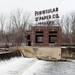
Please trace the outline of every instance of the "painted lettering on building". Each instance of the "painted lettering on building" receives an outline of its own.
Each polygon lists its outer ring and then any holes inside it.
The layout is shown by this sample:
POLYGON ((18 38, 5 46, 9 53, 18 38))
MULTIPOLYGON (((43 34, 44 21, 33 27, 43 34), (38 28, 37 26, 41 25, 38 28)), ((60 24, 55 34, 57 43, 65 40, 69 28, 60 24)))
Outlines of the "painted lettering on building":
POLYGON ((59 18, 58 10, 59 12, 58 7, 55 8, 51 9, 50 9, 39 11, 35 11, 35 21, 38 25, 39 24, 45 25, 54 24, 54 21, 59 18))

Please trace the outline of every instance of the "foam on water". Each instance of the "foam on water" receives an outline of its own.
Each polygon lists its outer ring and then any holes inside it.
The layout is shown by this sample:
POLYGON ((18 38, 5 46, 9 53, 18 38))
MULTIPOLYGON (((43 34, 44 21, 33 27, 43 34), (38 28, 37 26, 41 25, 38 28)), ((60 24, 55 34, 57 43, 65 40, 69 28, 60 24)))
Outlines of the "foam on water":
POLYGON ((16 57, 17 58, 13 58, 9 60, 1 61, 0 64, 0 75, 21 75, 22 73, 22 71, 23 73, 25 69, 26 70, 28 68, 38 60, 31 58, 30 58, 16 57))
POLYGON ((75 75, 75 60, 74 60, 71 62, 50 62, 39 60, 35 58, 28 58, 20 57, 16 57, 14 58, 9 59, 11 60, 6 60, 0 61, 0 75, 75 75))
POLYGON ((39 74, 39 70, 40 72, 42 68, 43 70, 44 64, 47 62, 39 60, 36 62, 31 66, 30 65, 30 69, 29 67, 28 69, 24 71, 22 75, 34 75, 39 74))

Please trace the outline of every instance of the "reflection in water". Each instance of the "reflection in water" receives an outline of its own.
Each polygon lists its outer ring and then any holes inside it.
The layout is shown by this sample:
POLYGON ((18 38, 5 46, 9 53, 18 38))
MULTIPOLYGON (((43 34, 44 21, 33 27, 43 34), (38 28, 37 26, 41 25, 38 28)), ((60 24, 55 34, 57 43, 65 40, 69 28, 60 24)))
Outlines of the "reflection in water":
POLYGON ((0 75, 75 75, 75 61, 69 62, 50 62, 46 61, 38 60, 34 58, 30 58, 16 57, 17 58, 13 58, 9 60, 1 61, 0 62, 0 75))

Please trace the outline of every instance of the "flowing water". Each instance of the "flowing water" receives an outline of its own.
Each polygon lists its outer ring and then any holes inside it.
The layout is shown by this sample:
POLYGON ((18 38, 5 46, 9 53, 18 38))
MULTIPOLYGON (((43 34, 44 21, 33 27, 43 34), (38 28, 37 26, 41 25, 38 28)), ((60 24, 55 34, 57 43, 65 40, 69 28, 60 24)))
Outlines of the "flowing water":
POLYGON ((50 62, 46 61, 38 60, 34 58, 28 58, 18 57, 14 57, 16 58, 12 58, 8 60, 4 60, 2 61, 1 59, 0 64, 0 75, 75 75, 75 61, 74 60, 71 62, 50 62))

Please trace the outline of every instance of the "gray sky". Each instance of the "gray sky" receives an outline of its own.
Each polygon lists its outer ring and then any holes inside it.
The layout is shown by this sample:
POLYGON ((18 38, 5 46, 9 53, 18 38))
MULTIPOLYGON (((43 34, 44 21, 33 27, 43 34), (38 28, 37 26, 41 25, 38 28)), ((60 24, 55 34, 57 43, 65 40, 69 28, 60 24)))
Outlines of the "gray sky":
POLYGON ((9 13, 9 12, 18 8, 20 8, 24 10, 25 11, 30 11, 28 12, 35 14, 33 12, 38 10, 49 9, 55 7, 53 8, 58 7, 59 7, 59 11, 62 15, 68 13, 72 11, 75 11, 75 0, 0 0, 0 13, 9 13))
POLYGON ((13 12, 17 9, 22 9, 26 12, 30 12, 28 14, 30 13, 31 17, 32 15, 31 19, 34 21, 34 11, 44 10, 47 9, 54 8, 58 7, 59 8, 59 12, 60 14, 59 15, 60 17, 65 14, 69 13, 73 11, 75 11, 75 0, 0 0, 0 14, 2 14, 2 13, 6 15, 9 15, 10 12, 13 12), (33 20, 32 18, 33 17, 33 20))

